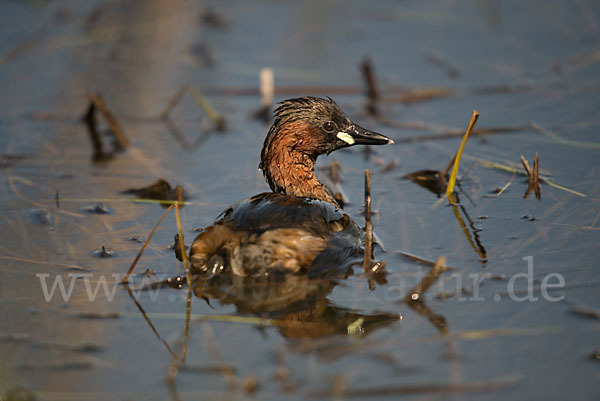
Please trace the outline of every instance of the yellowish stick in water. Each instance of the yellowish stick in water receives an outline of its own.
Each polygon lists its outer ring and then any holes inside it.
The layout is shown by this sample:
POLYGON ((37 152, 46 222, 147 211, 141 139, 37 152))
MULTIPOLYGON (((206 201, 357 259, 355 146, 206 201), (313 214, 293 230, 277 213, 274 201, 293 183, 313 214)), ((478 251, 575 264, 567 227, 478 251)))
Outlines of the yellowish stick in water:
POLYGON ((453 195, 457 177, 459 164, 464 148, 469 136, 472 131, 475 124, 478 118, 479 114, 476 110, 473 110, 472 116, 466 132, 462 140, 455 158, 454 164, 448 185, 446 190, 446 194, 451 203, 454 203, 454 197, 453 195))

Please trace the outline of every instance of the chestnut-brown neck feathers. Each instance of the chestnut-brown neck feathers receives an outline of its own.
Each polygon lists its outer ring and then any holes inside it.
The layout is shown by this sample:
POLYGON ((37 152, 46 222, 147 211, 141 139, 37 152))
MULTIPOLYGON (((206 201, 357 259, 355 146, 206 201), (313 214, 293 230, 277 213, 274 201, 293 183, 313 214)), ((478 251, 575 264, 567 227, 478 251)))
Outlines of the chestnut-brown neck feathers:
POLYGON ((266 138, 261 154, 261 161, 259 167, 262 171, 272 191, 300 197, 308 197, 325 201, 337 205, 336 201, 327 191, 325 187, 315 176, 314 167, 317 157, 321 154, 327 152, 323 148, 324 139, 318 125, 313 122, 338 111, 342 115, 344 114, 332 100, 307 97, 285 101, 275 111, 275 120, 266 138))

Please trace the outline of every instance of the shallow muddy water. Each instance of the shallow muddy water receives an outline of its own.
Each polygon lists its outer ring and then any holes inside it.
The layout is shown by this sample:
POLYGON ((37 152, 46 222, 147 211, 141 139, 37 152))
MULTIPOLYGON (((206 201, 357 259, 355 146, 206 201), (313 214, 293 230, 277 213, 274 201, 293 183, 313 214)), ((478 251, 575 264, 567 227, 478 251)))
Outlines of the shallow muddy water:
MULTIPOLYGON (((600 244, 600 47, 600 8, 595 1, 311 2, 86 1, 6 1, 0 5, 0 397, 15 399, 18 390, 41 400, 287 399, 396 399, 401 395, 422 399, 597 399, 599 395, 600 244), (293 277, 267 288, 246 284, 196 290, 186 325, 186 289, 168 288, 131 292, 115 283, 128 269, 165 208, 154 202, 139 202, 122 191, 147 186, 161 178, 183 187, 190 203, 180 210, 186 244, 230 204, 268 189, 257 166, 268 124, 251 117, 260 106, 258 75, 263 66, 274 69, 276 101, 302 95, 331 96, 354 121, 397 140, 392 146, 344 150, 320 159, 318 175, 325 178, 333 160, 341 165, 347 212, 362 226, 363 169, 372 170, 373 225, 385 249, 376 248, 375 259, 386 262, 386 282, 366 279, 359 265, 350 276, 333 282, 293 277), (93 162, 93 145, 83 120, 92 92, 99 92, 130 142, 128 149, 103 162, 93 162), (459 205, 451 206, 448 201, 403 177, 418 170, 443 170, 454 155, 474 108, 481 114, 461 160, 459 205), (422 303, 403 300, 430 269, 407 254, 432 262, 442 255, 450 268, 426 292, 422 303), (541 176, 562 187, 541 183, 541 201, 532 194, 523 200, 528 178, 505 169, 522 170, 520 155, 531 163, 538 152, 541 176), (377 116, 369 115, 360 66, 366 56, 372 61, 380 94, 377 116), (225 132, 217 131, 193 93, 200 93, 226 120, 225 132), (169 113, 169 120, 159 118, 173 97, 185 85, 192 87, 169 113), (71 294, 63 298, 57 285, 60 281, 71 294)), ((170 211, 151 239, 132 276, 135 283, 181 275, 182 268, 171 248, 177 228, 174 210, 170 211)), ((108 123, 98 114, 101 134, 108 123)), ((110 137, 103 148, 113 149, 110 137)))

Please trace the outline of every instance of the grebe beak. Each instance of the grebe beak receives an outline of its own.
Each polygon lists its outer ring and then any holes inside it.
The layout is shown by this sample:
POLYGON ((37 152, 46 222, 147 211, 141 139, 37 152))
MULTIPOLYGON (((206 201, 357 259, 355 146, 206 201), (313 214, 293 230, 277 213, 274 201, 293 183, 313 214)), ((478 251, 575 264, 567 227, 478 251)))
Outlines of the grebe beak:
POLYGON ((395 143, 393 140, 385 136, 363 128, 356 124, 352 124, 342 131, 337 133, 337 138, 345 142, 350 146, 355 145, 382 145, 395 143))

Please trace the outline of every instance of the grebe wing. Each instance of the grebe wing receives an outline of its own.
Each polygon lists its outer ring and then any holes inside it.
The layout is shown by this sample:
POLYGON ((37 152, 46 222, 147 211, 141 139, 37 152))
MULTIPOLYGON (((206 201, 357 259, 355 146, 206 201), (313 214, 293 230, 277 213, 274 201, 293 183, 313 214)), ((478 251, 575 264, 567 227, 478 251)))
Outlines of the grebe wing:
POLYGON ((328 235, 333 232, 337 232, 347 229, 350 225, 354 224, 351 218, 341 209, 327 202, 308 198, 304 198, 270 192, 272 193, 262 193, 242 200, 233 205, 222 213, 219 222, 230 226, 235 229, 256 233, 260 233, 270 230, 282 228, 302 228, 315 235, 328 235))

